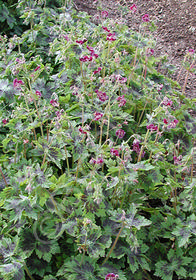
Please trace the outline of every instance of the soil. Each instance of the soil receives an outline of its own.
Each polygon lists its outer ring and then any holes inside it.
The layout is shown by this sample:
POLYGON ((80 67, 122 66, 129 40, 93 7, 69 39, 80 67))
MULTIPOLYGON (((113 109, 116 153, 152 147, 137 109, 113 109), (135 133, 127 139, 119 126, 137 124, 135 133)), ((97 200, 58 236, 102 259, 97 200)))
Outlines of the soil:
MULTIPOLYGON (((167 55, 169 62, 176 67, 176 71, 172 78, 176 80, 180 72, 179 83, 183 88, 184 80, 185 82, 186 71, 184 70, 180 73, 181 66, 184 56, 188 51, 190 49, 194 49, 196 53, 196 0, 135 0, 134 2, 137 7, 137 12, 133 14, 129 12, 126 17, 128 25, 134 30, 139 30, 139 26, 141 22, 142 15, 149 14, 151 20, 153 20, 157 27, 157 29, 154 34, 157 42, 155 51, 155 55, 167 55)), ((74 0, 74 4, 77 9, 88 13, 93 16, 98 13, 97 7, 99 2, 101 2, 102 10, 107 10, 109 13, 109 17, 116 18, 120 17, 119 9, 119 5, 130 7, 133 3, 133 1, 127 0, 93 0, 74 0)), ((185 96, 192 98, 196 98, 196 75, 190 73, 185 91, 185 96)))

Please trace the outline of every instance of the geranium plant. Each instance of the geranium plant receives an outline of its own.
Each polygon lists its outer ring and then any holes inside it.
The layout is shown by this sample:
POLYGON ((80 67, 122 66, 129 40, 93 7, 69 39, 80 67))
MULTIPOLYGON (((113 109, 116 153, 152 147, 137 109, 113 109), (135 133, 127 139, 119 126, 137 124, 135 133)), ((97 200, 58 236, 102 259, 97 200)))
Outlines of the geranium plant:
MULTIPOLYGON (((194 144, 196 132, 195 120, 191 114, 195 109, 194 101, 185 96, 185 90, 168 76, 161 74, 161 62, 164 68, 164 59, 154 57, 155 42, 152 32, 154 28, 150 15, 146 14, 141 17, 140 33, 131 30, 123 20, 123 12, 137 12, 136 4, 121 10, 122 20, 110 19, 108 11, 101 9, 98 17, 99 23, 95 24, 85 12, 76 12, 69 2, 58 9, 54 9, 44 1, 18 1, 18 6, 24 20, 30 28, 21 35, 10 38, 6 36, 0 36, 1 77, 0 84, 1 127, 0 210, 0 277, 4 279, 85 280, 171 279, 196 279, 196 267, 195 263, 196 219, 195 213, 196 199, 196 181, 194 176, 195 152, 194 144)), ((189 50, 187 71, 195 72, 194 65, 195 53, 189 50)))

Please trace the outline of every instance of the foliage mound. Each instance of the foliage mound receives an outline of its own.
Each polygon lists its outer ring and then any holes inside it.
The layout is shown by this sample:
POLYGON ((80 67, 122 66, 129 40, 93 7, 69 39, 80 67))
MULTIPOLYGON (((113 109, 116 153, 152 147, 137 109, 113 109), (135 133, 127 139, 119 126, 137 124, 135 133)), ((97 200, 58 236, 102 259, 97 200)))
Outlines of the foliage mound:
MULTIPOLYGON (((148 15, 144 15, 141 21, 140 32, 136 32, 127 27, 123 14, 135 12, 137 7, 120 7, 122 16, 120 20, 109 19, 107 11, 100 9, 99 16, 93 22, 86 13, 75 11, 69 2, 57 9, 43 1, 18 1, 19 12, 27 27, 21 36, 8 37, 0 36, 0 72, 0 120, 1 124, 0 145, 0 208, 0 278, 8 280, 40 279, 47 280, 100 280, 161 279, 165 280, 180 279, 196 279, 196 214, 196 181, 194 177, 195 151, 194 144, 196 133, 195 121, 189 112, 195 111, 194 101, 185 96, 186 80, 183 89, 170 78, 174 67, 168 63, 166 57, 153 57, 156 41, 153 36, 155 26, 148 15)), ((191 49, 186 55, 182 67, 187 68, 187 76, 195 73, 194 65, 195 55, 191 49)))

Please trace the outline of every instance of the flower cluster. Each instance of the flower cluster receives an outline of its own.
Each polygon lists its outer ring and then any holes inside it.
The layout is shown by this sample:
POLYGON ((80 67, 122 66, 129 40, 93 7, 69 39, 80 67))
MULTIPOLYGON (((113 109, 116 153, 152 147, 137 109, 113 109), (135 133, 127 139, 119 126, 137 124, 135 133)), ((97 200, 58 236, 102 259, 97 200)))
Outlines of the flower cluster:
POLYGON ((111 155, 114 156, 119 157, 119 151, 116 149, 112 148, 110 151, 111 155))
POLYGON ((163 88, 163 84, 158 84, 157 87, 157 91, 160 92, 163 88))
POLYGON ((115 37, 114 39, 115 33, 108 33, 106 39, 107 40, 111 41, 115 41, 116 39, 115 37))
POLYGON ((126 132, 122 129, 120 129, 116 131, 116 136, 121 139, 125 136, 126 132))
POLYGON ((157 131, 158 130, 158 126, 153 124, 149 124, 149 126, 148 124, 146 128, 152 132, 153 131, 157 131))
POLYGON ((190 49, 188 50, 189 54, 194 54, 195 50, 194 49, 190 49))
POLYGON ((96 54, 93 48, 89 46, 87 46, 87 48, 90 52, 92 57, 93 56, 96 58, 100 55, 96 54))
POLYGON ((148 57, 150 55, 154 55, 154 49, 150 48, 149 49, 148 47, 147 52, 148 57))
POLYGON ((98 96, 99 100, 103 102, 107 100, 108 98, 108 97, 105 92, 100 91, 96 90, 95 91, 97 94, 97 98, 98 96))
POLYGON ((149 16, 150 15, 146 14, 142 16, 142 21, 145 22, 149 22, 150 20, 149 16))
POLYGON ((165 96, 162 102, 163 105, 165 106, 169 106, 170 107, 171 106, 173 102, 167 97, 165 96))
POLYGON ((103 30, 104 30, 108 32, 110 32, 110 30, 106 27, 102 26, 103 30))
POLYGON ((167 128, 170 129, 175 128, 179 121, 176 119, 175 118, 172 122, 168 122, 170 121, 168 120, 165 118, 164 117, 163 121, 166 126, 167 124, 167 128))
POLYGON ((179 121, 176 119, 175 118, 172 122, 171 121, 167 127, 169 129, 175 128, 179 121))
POLYGON ((95 112, 94 115, 94 120, 97 121, 101 119, 103 115, 103 113, 95 112))
POLYGON ((173 157, 174 163, 174 165, 181 165, 182 163, 181 164, 182 156, 183 155, 177 156, 179 157, 175 156, 173 157))
POLYGON ((113 37, 115 37, 115 33, 111 33, 109 29, 106 27, 102 26, 103 29, 107 32, 108 32, 106 39, 107 40, 111 41, 115 41, 117 39, 113 37))
POLYGON ((60 119, 64 111, 62 108, 60 111, 56 111, 55 113, 57 117, 56 118, 58 121, 60 119))
MULTIPOLYGON (((133 147, 132 145, 133 152, 134 150, 137 154, 138 156, 140 154, 140 150, 141 150, 139 143, 140 145, 140 141, 137 139, 136 138, 133 142, 133 147)), ((145 153, 143 150, 141 157, 144 157, 145 153)))
POLYGON ((108 17, 108 11, 101 11, 101 15, 103 19, 104 18, 108 17))
POLYGON ((119 278, 118 274, 110 273, 106 275, 105 280, 117 280, 119 278))
POLYGON ((102 69, 101 67, 97 67, 99 68, 92 73, 95 74, 99 73, 102 69))
POLYGON ((122 75, 115 75, 115 79, 122 84, 126 83, 127 82, 127 78, 125 77, 120 76, 122 75))
POLYGON ((36 90, 35 94, 40 98, 42 95, 40 91, 38 90, 36 90))
POLYGON ((92 159, 91 157, 90 164, 96 164, 101 165, 105 162, 104 161, 102 157, 100 159, 99 157, 96 161, 93 157, 92 159))
POLYGON ((78 59, 81 61, 82 62, 92 61, 93 57, 91 55, 90 57, 86 55, 87 56, 84 56, 78 59))
POLYGON ((57 100, 53 99, 50 101, 50 104, 54 107, 59 107, 59 102, 57 100))
POLYGON ((21 89, 21 85, 25 84, 24 83, 22 80, 18 80, 16 77, 13 82, 13 84, 14 88, 19 89, 21 89))
POLYGON ((84 134, 88 134, 87 133, 82 127, 78 127, 80 128, 78 129, 80 133, 84 134))
POLYGON ((125 105, 126 103, 126 98, 125 100, 124 95, 120 96, 117 98, 117 100, 119 103, 119 105, 117 106, 121 107, 125 105))
POLYGON ((3 119, 2 121, 3 125, 6 125, 8 121, 6 120, 8 119, 3 119))
POLYGON ((87 39, 82 39, 84 40, 76 40, 76 43, 81 44, 81 45, 85 43, 86 41, 87 43, 87 39))
POLYGON ((130 11, 134 13, 137 11, 137 8, 136 4, 134 4, 130 7, 130 11))

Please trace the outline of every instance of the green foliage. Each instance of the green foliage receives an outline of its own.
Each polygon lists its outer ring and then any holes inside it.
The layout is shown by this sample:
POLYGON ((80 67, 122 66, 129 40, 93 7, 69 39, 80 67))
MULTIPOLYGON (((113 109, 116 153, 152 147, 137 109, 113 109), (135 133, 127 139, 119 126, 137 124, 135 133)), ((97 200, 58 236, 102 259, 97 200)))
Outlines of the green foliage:
MULTIPOLYGON (((0 266, 0 278, 8 280, 23 280, 28 279, 59 280, 65 279, 102 280, 113 273, 118 280, 139 279, 161 279, 165 280, 184 279, 196 279, 195 249, 196 239, 196 183, 193 170, 195 163, 195 121, 190 112, 195 110, 195 104, 180 91, 180 86, 169 77, 174 68, 164 59, 156 58, 152 55, 155 42, 151 32, 156 28, 152 22, 142 23, 139 33, 127 28, 122 16, 130 10, 126 7, 121 7, 122 21, 104 18, 95 25, 86 13, 78 12, 71 7, 71 1, 26 1, 20 0, 16 3, 8 1, 0 7, 1 23, 9 25, 4 29, 8 36, 0 36, 0 127, 0 266), (11 11, 15 4, 24 23, 22 27, 11 11), (168 69, 166 77, 157 71, 157 65, 161 60, 164 70, 168 69), (8 38, 16 28, 21 28, 16 36, 8 38)), ((195 58, 195 54, 188 54, 187 63, 184 67, 192 72, 191 63, 195 58)))

